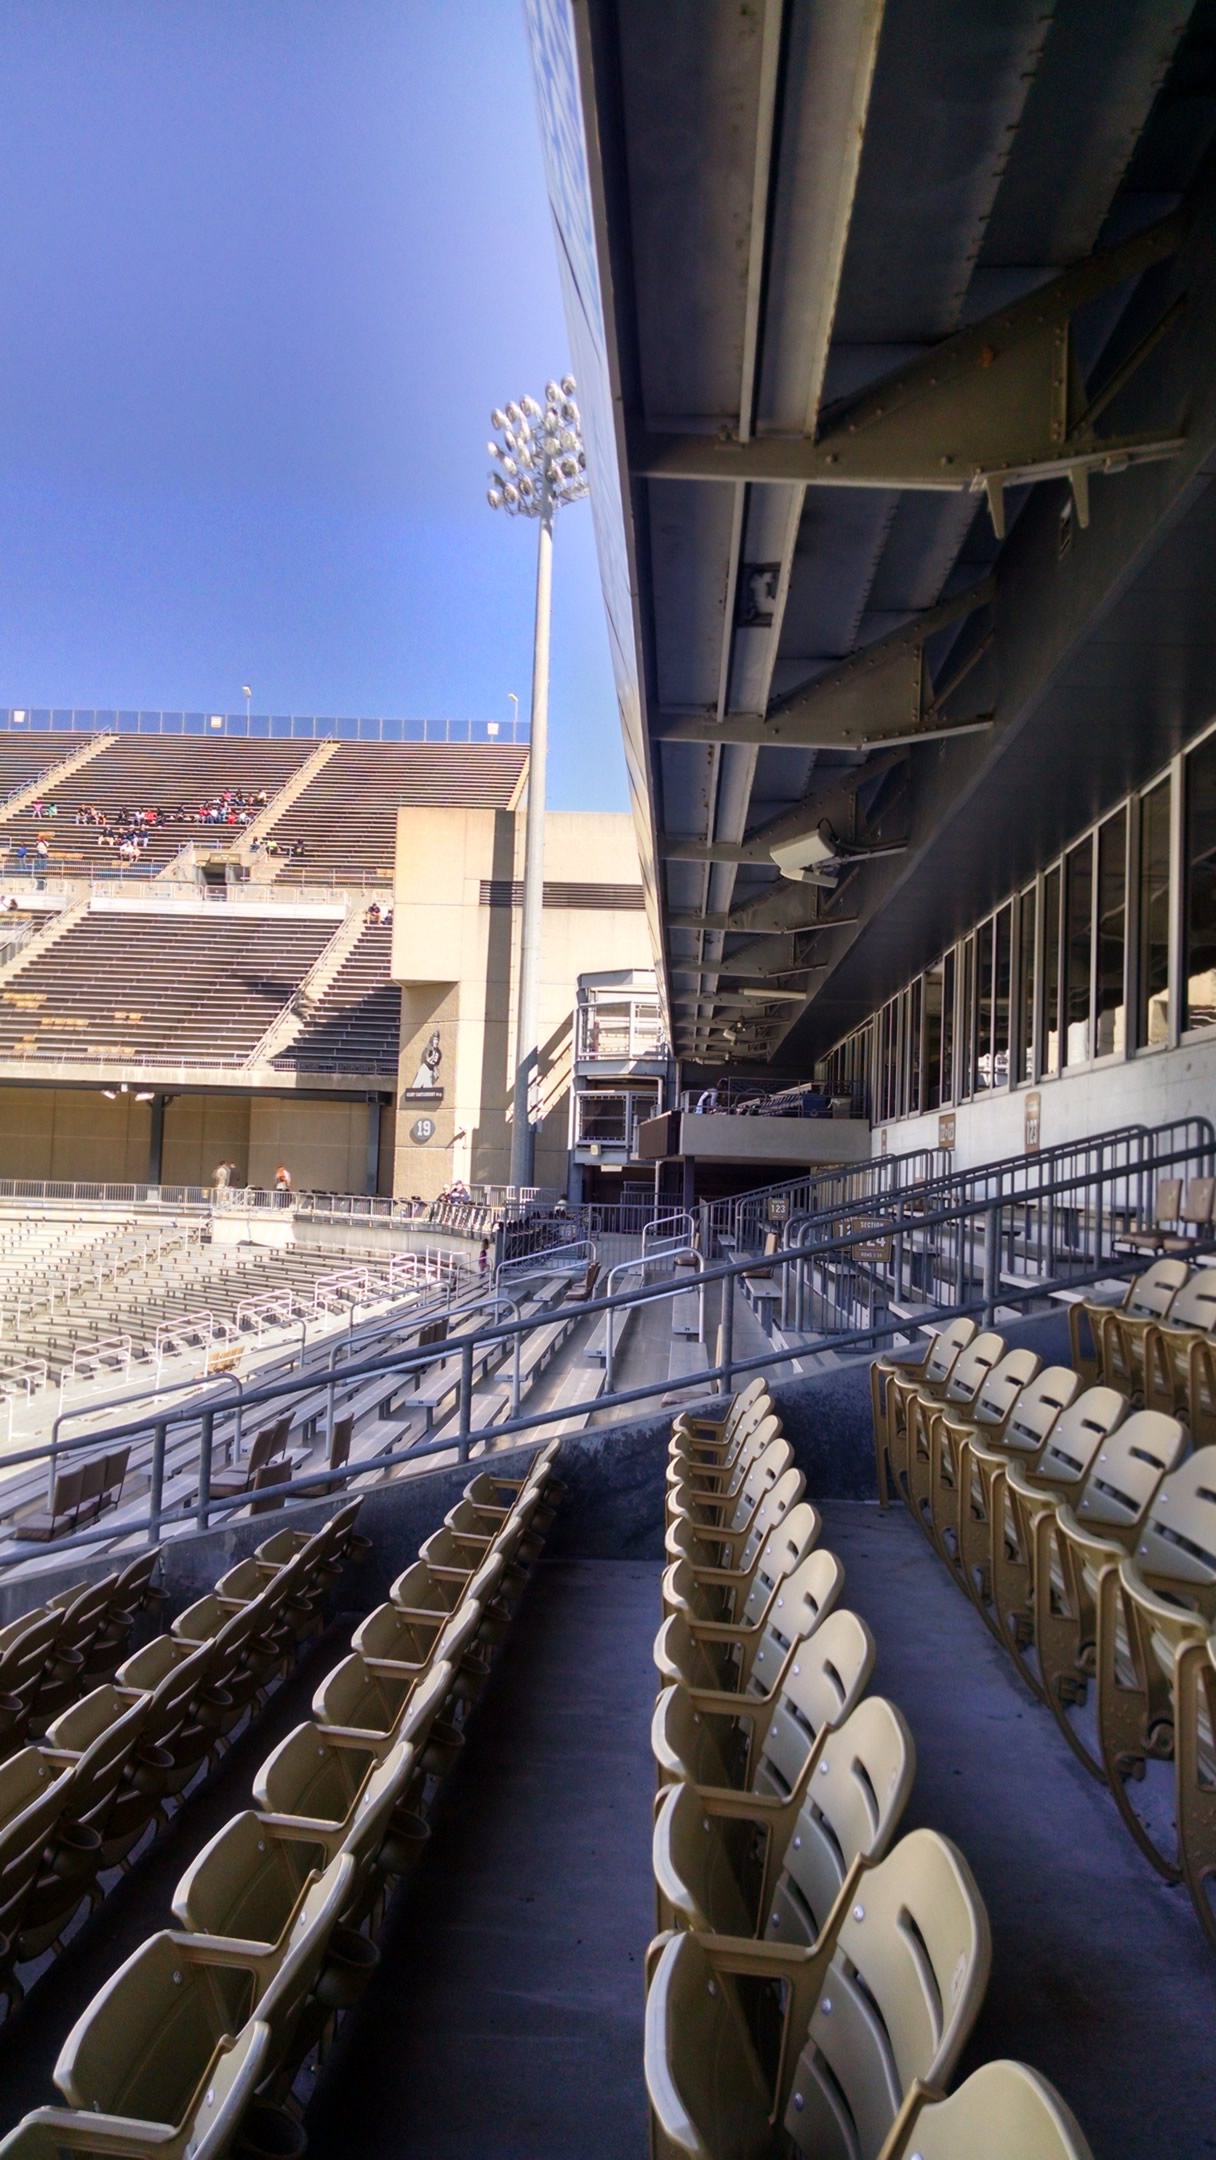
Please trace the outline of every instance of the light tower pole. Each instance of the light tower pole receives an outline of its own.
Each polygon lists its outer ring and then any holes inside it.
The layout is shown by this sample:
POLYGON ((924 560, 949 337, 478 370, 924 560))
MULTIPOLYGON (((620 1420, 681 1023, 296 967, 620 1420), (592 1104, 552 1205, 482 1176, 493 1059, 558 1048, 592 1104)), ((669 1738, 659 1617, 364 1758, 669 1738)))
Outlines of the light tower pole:
POLYGON ((491 423, 498 437, 486 446, 494 463, 486 496, 491 508, 537 520, 538 544, 523 901, 516 1023, 516 1060, 510 1181, 516 1188, 534 1183, 534 1133, 530 1106, 538 1052, 538 1001, 542 924, 553 531, 557 510, 587 494, 586 463, 573 377, 547 383, 544 406, 528 395, 492 412, 491 423))

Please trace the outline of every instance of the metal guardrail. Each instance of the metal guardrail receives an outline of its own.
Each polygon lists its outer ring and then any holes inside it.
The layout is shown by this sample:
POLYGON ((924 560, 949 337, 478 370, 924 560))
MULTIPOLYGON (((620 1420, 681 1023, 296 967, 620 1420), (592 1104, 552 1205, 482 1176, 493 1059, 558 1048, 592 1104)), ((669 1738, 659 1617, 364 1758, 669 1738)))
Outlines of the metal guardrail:
POLYGON ((418 719, 281 715, 87 709, 0 708, 0 732, 29 736, 47 733, 154 735, 247 739, 411 743, 527 743, 530 726, 525 716, 497 721, 430 717, 418 719))
MULTIPOLYGON (((847 1323, 793 1343, 769 1344, 758 1355, 735 1356, 733 1286, 756 1267, 754 1256, 703 1268, 701 1286, 724 1285, 718 1355, 701 1370, 681 1376, 681 1388, 731 1388, 740 1376, 811 1357, 818 1351, 872 1350, 897 1334, 938 1324, 961 1312, 977 1314, 992 1326, 998 1310, 1045 1304, 1052 1295, 1108 1278, 1123 1279, 1143 1269, 1143 1257, 1128 1259, 1113 1252, 1118 1226, 1110 1220, 1109 1251, 1061 1247, 1056 1273, 1021 1284, 1002 1282, 1000 1261, 1011 1226, 1001 1218, 1024 1205, 1024 1195, 1006 1195, 920 1213, 915 1226, 924 1234, 951 1224, 958 1245, 971 1255, 964 1294, 930 1301, 911 1319, 894 1317, 886 1305, 862 1325, 847 1323)), ((485 1327, 446 1344, 345 1365, 344 1382, 418 1374, 460 1352, 455 1431, 418 1439, 405 1450, 356 1461, 339 1472, 322 1467, 273 1489, 285 1502, 440 1454, 466 1462, 474 1446, 515 1433, 530 1433, 590 1410, 639 1405, 667 1394, 671 1381, 666 1371, 647 1382, 499 1422, 484 1436, 473 1428, 473 1361, 490 1346, 501 1342, 506 1356, 516 1339, 550 1323, 549 1313, 485 1327)), ((121 1536, 125 1544, 141 1534, 153 1544, 175 1523, 205 1524, 248 1502, 210 1502, 205 1496, 209 1477, 207 1452, 200 1459, 200 1501, 192 1509, 168 1510, 162 1505, 168 1434, 173 1425, 198 1424, 225 1406, 196 1400, 187 1406, 164 1408, 70 1441, 53 1440, 5 1457, 7 1464, 53 1463, 65 1454, 153 1435, 150 1507, 142 1520, 91 1530, 39 1547, 39 1558, 121 1536)), ((811 1251, 789 1247, 764 1262, 774 1275, 811 1261, 822 1268, 836 1254, 846 1263, 874 1237, 869 1225, 819 1241, 811 1251)), ((1056 1179, 1036 1197, 1053 1203, 1061 1220, 1092 1216, 1093 1178, 1056 1179)), ((689 1285, 678 1280, 588 1301, 580 1310, 587 1318, 683 1295, 689 1285)), ((317 1379, 296 1377, 243 1389, 242 1412, 316 1393, 317 1379)), ((1160 1150, 1156 1170, 1199 1170, 1212 1160, 1212 1127, 1201 1144, 1160 1150)), ((21 1564, 24 1554, 0 1554, 0 1566, 21 1564)))

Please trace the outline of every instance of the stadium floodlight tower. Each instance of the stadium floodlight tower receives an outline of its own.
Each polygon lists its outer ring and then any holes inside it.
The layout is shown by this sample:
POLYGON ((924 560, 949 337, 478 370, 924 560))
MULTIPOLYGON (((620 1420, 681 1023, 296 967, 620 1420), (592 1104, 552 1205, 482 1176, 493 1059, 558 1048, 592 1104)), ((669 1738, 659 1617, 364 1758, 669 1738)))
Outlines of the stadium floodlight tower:
POLYGON ((487 445, 492 461, 487 498, 491 508, 538 521, 538 545, 521 949, 517 1003, 516 1060, 510 1181, 516 1188, 534 1184, 534 1138, 530 1096, 538 1057, 538 1000, 542 922, 553 529, 557 510, 587 495, 586 460, 572 375, 546 384, 543 405, 528 394, 490 414, 496 438, 487 445))

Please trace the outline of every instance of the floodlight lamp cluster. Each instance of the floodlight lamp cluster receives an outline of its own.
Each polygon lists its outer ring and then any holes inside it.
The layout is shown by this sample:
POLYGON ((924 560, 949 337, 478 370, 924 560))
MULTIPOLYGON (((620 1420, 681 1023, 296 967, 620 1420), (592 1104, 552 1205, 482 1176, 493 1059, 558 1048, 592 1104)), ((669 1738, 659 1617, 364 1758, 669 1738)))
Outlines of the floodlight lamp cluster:
POLYGON ((544 405, 528 394, 491 413, 491 424, 497 436, 486 445, 492 463, 486 499, 492 509, 504 508, 509 515, 539 516, 585 496, 588 490, 580 411, 574 397, 575 379, 568 374, 558 382, 552 380, 545 385, 544 405))

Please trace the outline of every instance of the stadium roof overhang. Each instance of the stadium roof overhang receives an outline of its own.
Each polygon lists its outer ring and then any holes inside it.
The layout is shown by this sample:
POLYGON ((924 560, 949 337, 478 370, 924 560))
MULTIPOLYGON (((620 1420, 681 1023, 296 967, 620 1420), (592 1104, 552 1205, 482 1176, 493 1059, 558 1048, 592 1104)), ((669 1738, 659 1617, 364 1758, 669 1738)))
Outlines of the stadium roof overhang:
POLYGON ((632 687, 622 698, 631 781, 675 1046, 686 1057, 817 1055, 1216 707, 1216 654, 1209 631, 1216 427, 1216 202, 1210 152, 1216 120, 1216 4, 1111 8, 1101 0, 804 0, 715 7, 609 0, 530 0, 542 114, 575 346, 597 304, 604 393, 591 463, 610 620, 632 687), (573 172, 581 116, 586 172, 573 172))

